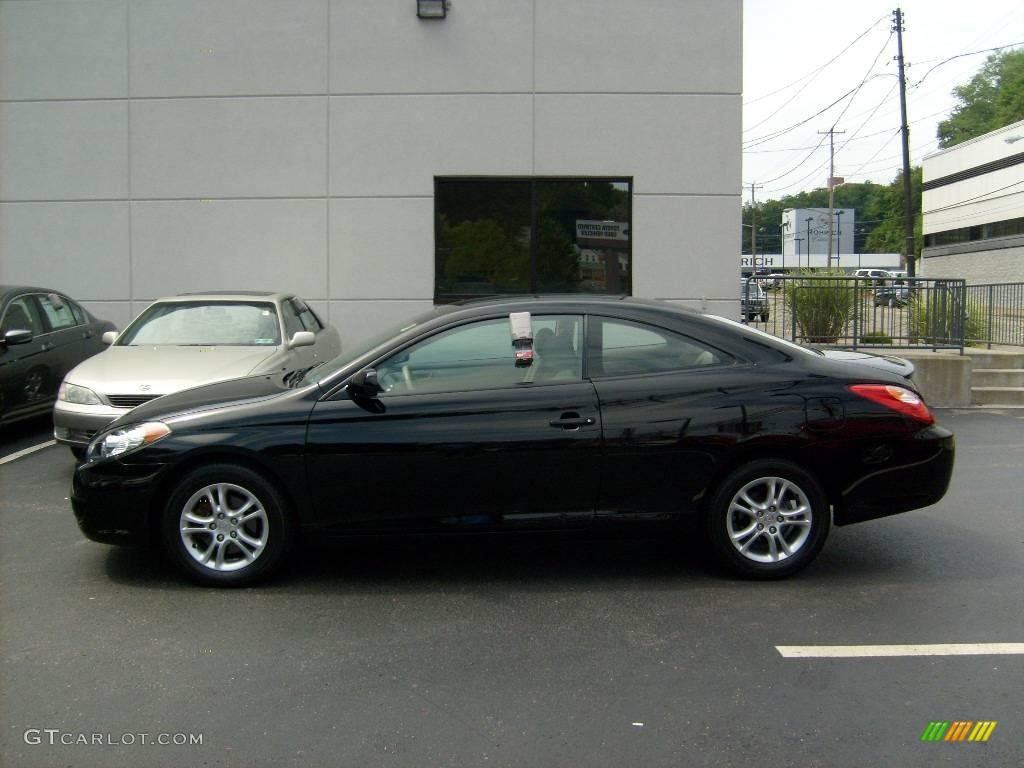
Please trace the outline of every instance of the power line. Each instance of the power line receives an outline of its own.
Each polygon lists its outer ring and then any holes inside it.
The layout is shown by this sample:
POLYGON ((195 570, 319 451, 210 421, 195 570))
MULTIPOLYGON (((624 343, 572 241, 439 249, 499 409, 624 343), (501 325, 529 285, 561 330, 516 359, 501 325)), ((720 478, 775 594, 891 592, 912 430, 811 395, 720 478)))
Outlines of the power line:
POLYGON ((982 53, 995 52, 1014 47, 1024 45, 1024 41, 1019 41, 1010 44, 967 52, 955 55, 941 61, 927 70, 920 80, 919 80, 911 87, 916 88, 920 86, 932 71, 954 60, 968 56, 977 55, 982 53))
MULTIPOLYGON (((813 77, 776 109, 759 122, 745 129, 743 132, 747 133, 769 121, 790 104, 806 90, 824 69, 824 67, 815 73, 813 77)), ((828 63, 830 64, 837 59, 876 26, 877 22, 859 36, 838 55, 828 63)))
MULTIPOLYGON (((836 125, 850 108, 860 91, 872 78, 871 74, 877 64, 880 57, 887 47, 892 37, 891 33, 879 50, 861 81, 854 91, 849 101, 833 123, 829 133, 833 133, 836 125)), ((787 176, 794 172, 807 162, 821 146, 824 141, 824 135, 810 153, 789 170, 778 176, 765 180, 765 184, 771 183, 787 176)), ((874 115, 891 93, 891 90, 871 112, 867 120, 865 120, 857 130, 859 131, 874 115)), ((845 142, 839 150, 846 146, 845 142)))
POLYGON ((782 87, 762 96, 753 99, 744 103, 743 107, 756 103, 788 89, 809 77, 815 77, 836 61, 859 41, 869 33, 883 21, 889 14, 884 14, 867 28, 833 58, 815 70, 782 87))
POLYGON ((822 109, 793 125, 766 135, 762 137, 756 137, 745 142, 749 147, 758 146, 788 133, 818 117, 857 91, 860 85, 848 91, 822 109))

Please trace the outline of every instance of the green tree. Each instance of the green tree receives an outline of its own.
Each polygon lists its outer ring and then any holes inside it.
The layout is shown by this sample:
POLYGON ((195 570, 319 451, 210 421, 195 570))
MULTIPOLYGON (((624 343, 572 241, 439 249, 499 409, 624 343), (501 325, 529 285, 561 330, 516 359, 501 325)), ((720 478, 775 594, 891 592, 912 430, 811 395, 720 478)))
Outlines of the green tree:
POLYGON ((989 56, 982 68, 967 84, 956 87, 953 92, 959 101, 949 118, 938 124, 937 137, 941 148, 950 147, 1020 120, 1024 119, 1024 50, 997 52, 989 56))
MULTIPOLYGON (((893 183, 884 185, 870 182, 845 184, 835 189, 834 202, 836 208, 855 208, 856 229, 855 242, 857 252, 868 253, 877 252, 888 253, 901 251, 903 240, 901 235, 894 241, 890 238, 874 234, 878 228, 885 225, 895 233, 902 233, 902 175, 898 175, 893 183), (896 215, 899 220, 890 220, 896 215)), ((828 208, 828 192, 824 187, 773 200, 760 201, 752 208, 748 203, 742 207, 742 252, 750 254, 752 212, 756 212, 758 252, 780 252, 782 236, 781 220, 783 211, 788 208, 828 208)), ((920 210, 920 168, 911 176, 915 212, 920 210)))
MULTIPOLYGON (((906 241, 903 193, 903 174, 901 170, 890 185, 878 188, 880 192, 872 198, 865 210, 865 215, 876 223, 867 238, 863 252, 874 253, 902 253, 906 241)), ((920 258, 923 240, 922 233, 921 205, 922 185, 922 170, 921 165, 911 168, 911 189, 912 209, 914 217, 914 258, 920 258)))
POLYGON ((456 290, 459 281, 485 281, 498 290, 520 289, 526 291, 529 272, 529 253, 524 239, 512 239, 497 222, 491 219, 465 221, 453 226, 443 219, 438 247, 445 253, 443 283, 448 290, 456 290))

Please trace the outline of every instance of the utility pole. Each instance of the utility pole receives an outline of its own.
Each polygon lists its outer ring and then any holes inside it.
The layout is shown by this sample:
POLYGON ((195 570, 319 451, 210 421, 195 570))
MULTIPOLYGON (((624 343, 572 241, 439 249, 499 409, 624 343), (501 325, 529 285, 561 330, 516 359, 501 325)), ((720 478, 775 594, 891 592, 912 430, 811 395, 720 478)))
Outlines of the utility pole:
POLYGON ((828 203, 829 207, 828 222, 828 245, 827 268, 831 268, 833 248, 833 219, 834 197, 834 189, 837 181, 842 184, 842 180, 837 180, 834 173, 834 135, 837 133, 842 134, 846 131, 836 131, 834 125, 827 131, 818 131, 819 134, 828 134, 830 143, 830 168, 828 182, 828 192, 829 196, 828 203))
POLYGON ((904 203, 905 211, 905 249, 907 276, 912 278, 916 275, 915 260, 914 223, 911 186, 911 176, 909 145, 909 127, 907 117, 905 65, 902 45, 903 17, 901 9, 897 8, 893 13, 894 22, 893 29, 897 34, 899 91, 901 116, 904 203))
POLYGON ((751 224, 752 258, 751 262, 753 274, 757 274, 757 260, 756 237, 757 227, 755 201, 755 189, 763 188, 763 185, 757 185, 752 181, 750 185, 751 199, 751 224))

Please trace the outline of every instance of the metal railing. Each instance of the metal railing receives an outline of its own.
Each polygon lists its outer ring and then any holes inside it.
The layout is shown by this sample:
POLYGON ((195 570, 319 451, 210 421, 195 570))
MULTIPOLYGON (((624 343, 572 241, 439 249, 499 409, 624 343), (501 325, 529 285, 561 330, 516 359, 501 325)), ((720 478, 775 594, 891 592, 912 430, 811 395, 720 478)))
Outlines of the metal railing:
POLYGON ((877 279, 848 276, 787 275, 768 278, 758 277, 744 278, 745 282, 757 282, 765 289, 763 301, 758 290, 750 285, 741 299, 741 315, 744 322, 772 334, 803 344, 852 348, 877 348, 956 349, 963 353, 966 340, 978 343, 976 338, 987 325, 981 316, 981 308, 968 301, 965 280, 919 278, 877 279))
POLYGON ((966 287, 966 300, 969 313, 981 318, 982 327, 978 329, 977 338, 968 330, 967 343, 971 345, 986 345, 990 350, 993 344, 1019 346, 1024 346, 1024 283, 970 285, 966 287))

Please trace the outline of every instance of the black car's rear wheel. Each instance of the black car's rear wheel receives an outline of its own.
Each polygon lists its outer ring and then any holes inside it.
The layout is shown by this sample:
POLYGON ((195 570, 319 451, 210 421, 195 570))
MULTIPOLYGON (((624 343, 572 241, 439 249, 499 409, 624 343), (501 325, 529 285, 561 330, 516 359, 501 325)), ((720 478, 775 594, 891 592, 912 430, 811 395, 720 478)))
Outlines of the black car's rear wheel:
POLYGON ((266 576, 278 565, 289 549, 292 535, 283 499, 272 485, 248 468, 227 464, 219 464, 193 470, 178 483, 165 508, 162 524, 163 543, 171 558, 192 578, 202 583, 218 586, 243 586, 266 576))
POLYGON ((725 478, 711 498, 707 511, 707 530, 710 541, 720 562, 732 571, 748 578, 765 579, 780 578, 793 574, 811 562, 823 546, 831 526, 830 511, 825 494, 815 479, 799 466, 785 460, 758 460, 735 470, 725 478))

